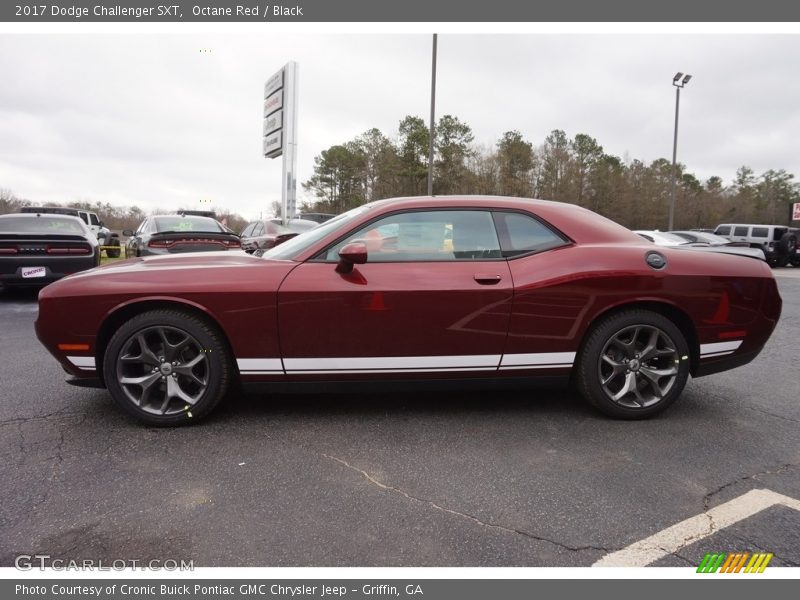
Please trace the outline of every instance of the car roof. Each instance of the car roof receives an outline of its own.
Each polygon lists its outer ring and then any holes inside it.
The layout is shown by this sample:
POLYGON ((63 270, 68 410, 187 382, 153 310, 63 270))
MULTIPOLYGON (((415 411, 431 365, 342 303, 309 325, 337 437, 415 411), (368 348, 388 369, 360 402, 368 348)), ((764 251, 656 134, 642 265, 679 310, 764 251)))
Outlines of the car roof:
MULTIPOLYGON (((643 246, 649 243, 622 225, 576 204, 548 200, 484 195, 450 195, 448 196, 420 196, 385 199, 371 202, 361 206, 362 212, 346 226, 354 230, 374 220, 390 215, 396 211, 456 209, 471 209, 517 211, 530 214, 545 222, 568 239, 578 244, 631 244, 643 246)), ((294 258, 304 260, 318 252, 341 232, 334 230, 314 244, 309 246, 294 258)))
POLYGON ((78 217, 59 213, 41 212, 29 212, 25 213, 13 213, 0 215, 0 218, 31 218, 37 216, 45 215, 48 218, 76 220, 83 224, 83 220, 78 217))
POLYGON ((740 223, 720 223, 717 227, 727 226, 744 227, 764 227, 771 228, 788 227, 785 225, 766 224, 740 223))

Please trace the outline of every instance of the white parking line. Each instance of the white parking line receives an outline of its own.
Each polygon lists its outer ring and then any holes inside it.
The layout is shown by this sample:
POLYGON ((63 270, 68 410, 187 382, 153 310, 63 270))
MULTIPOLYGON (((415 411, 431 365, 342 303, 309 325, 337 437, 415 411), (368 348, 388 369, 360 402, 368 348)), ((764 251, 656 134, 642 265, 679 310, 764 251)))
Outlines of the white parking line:
POLYGON ((722 529, 775 505, 783 505, 800 511, 800 501, 790 497, 765 489, 755 489, 707 511, 678 523, 619 551, 608 554, 592 565, 594 567, 643 567, 686 546, 712 535, 722 529))

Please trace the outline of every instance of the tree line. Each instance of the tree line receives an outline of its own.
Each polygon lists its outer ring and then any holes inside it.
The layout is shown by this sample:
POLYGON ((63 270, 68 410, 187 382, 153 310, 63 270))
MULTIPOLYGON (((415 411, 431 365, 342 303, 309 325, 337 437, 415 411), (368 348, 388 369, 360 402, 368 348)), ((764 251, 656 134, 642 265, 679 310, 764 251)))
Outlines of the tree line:
MULTIPOLYGON (((537 145, 515 130, 505 132, 492 147, 477 146, 470 126, 451 114, 439 118, 434 130, 433 194, 437 195, 454 194, 477 194, 540 198, 575 203, 600 213, 632 229, 666 229, 672 181, 672 162, 661 157, 649 163, 638 159, 626 160, 608 153, 596 139, 582 132, 570 138, 563 130, 555 129, 537 145)), ((332 146, 315 157, 313 174, 302 186, 317 199, 305 205, 307 210, 338 213, 369 201, 400 196, 423 195, 427 193, 429 130, 422 118, 407 115, 400 123, 396 135, 389 137, 375 127, 345 143, 332 146)), ((701 181, 680 163, 677 167, 675 222, 676 229, 712 227, 722 222, 789 223, 791 204, 800 201, 800 186, 785 169, 770 169, 758 175, 748 166, 740 166, 733 181, 726 183, 717 175, 701 181)))
MULTIPOLYGON (((443 115, 434 127, 434 195, 473 194, 540 198, 575 203, 602 214, 632 229, 666 229, 672 182, 672 162, 662 157, 648 163, 638 159, 623 159, 606 152, 596 139, 582 132, 570 138, 563 130, 555 129, 537 145, 515 130, 505 132, 492 147, 477 146, 470 126, 453 115, 443 115)), ((312 176, 301 185, 316 200, 303 202, 303 211, 339 213, 370 201, 392 197, 426 195, 430 131, 421 117, 405 116, 392 138, 375 127, 347 142, 332 146, 315 157, 312 176)), ((677 164, 675 228, 713 227, 722 222, 789 224, 791 204, 800 201, 800 186, 785 169, 770 169, 758 175, 748 166, 740 166, 732 182, 713 175, 702 182, 683 165, 677 164)), ((137 206, 121 207, 99 201, 63 203, 96 212, 111 230, 135 229, 148 214, 137 206)), ((36 203, 15 196, 10 190, 0 189, 0 215, 36 203)), ((248 223, 242 216, 223 209, 216 215, 237 233, 248 223)), ((280 212, 277 201, 272 208, 280 212)))

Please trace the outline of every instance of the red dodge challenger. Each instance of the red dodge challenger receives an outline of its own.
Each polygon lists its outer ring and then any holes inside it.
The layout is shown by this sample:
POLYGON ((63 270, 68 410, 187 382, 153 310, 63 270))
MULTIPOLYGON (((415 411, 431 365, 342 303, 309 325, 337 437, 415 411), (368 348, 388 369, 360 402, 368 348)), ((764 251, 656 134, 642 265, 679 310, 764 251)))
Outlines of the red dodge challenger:
POLYGON ((329 389, 333 383, 382 382, 388 387, 415 382, 530 385, 573 382, 585 398, 601 411, 616 418, 646 418, 664 409, 679 397, 690 375, 698 377, 745 365, 757 356, 776 325, 783 305, 768 264, 744 257, 656 247, 616 223, 575 205, 537 200, 483 197, 427 197, 378 201, 353 209, 257 257, 233 251, 132 259, 70 276, 44 288, 39 295, 38 337, 69 374, 70 384, 106 387, 119 407, 148 424, 175 425, 196 421, 210 413, 236 381, 280 389, 291 383, 329 389))

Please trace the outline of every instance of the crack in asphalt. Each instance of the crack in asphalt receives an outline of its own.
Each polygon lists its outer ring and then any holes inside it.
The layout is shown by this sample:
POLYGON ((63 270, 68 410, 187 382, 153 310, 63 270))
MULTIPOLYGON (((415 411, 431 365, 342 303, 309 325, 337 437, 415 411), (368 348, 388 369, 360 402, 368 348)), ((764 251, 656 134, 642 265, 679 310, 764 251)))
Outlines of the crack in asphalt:
POLYGON ((791 463, 784 463, 782 465, 737 478, 722 485, 706 494, 703 499, 703 514, 708 520, 708 529, 702 533, 686 537, 676 549, 672 552, 666 549, 660 548, 666 553, 681 558, 678 553, 686 547, 699 540, 714 534, 717 529, 713 516, 709 512, 711 509, 710 502, 713 497, 722 491, 744 481, 755 479, 763 475, 772 475, 779 474, 785 471, 799 466, 791 463))
POLYGON ((682 549, 682 547, 677 549, 673 551, 659 546, 659 548, 666 554, 664 555, 669 555, 674 557, 682 561, 688 565, 693 567, 697 567, 697 564, 693 561, 682 555, 678 552, 682 549))
POLYGON ((588 545, 574 547, 555 540, 536 535, 526 531, 498 524, 483 521, 473 515, 442 506, 431 500, 416 497, 401 489, 383 483, 365 471, 352 465, 345 460, 323 453, 322 456, 339 464, 361 475, 367 482, 384 491, 398 494, 409 500, 427 505, 439 511, 472 521, 480 526, 518 535, 538 541, 549 543, 572 552, 591 550, 602 551, 608 553, 614 550, 604 547, 588 545))
POLYGON ((16 424, 23 424, 36 421, 60 418, 65 418, 79 416, 88 417, 89 413, 76 411, 77 412, 58 412, 45 415, 39 415, 28 417, 21 417, 4 420, 0 420, 0 427, 16 424))
POLYGON ((754 406, 749 406, 748 409, 754 411, 771 416, 778 419, 784 420, 795 423, 800 423, 800 419, 797 419, 774 413, 754 406))
POLYGON ((737 484, 752 479, 758 479, 759 476, 766 475, 775 475, 800 466, 793 463, 785 463, 776 467, 772 467, 752 474, 742 476, 726 483, 706 494, 703 499, 703 509, 704 513, 708 513, 711 498, 724 490, 737 484))

